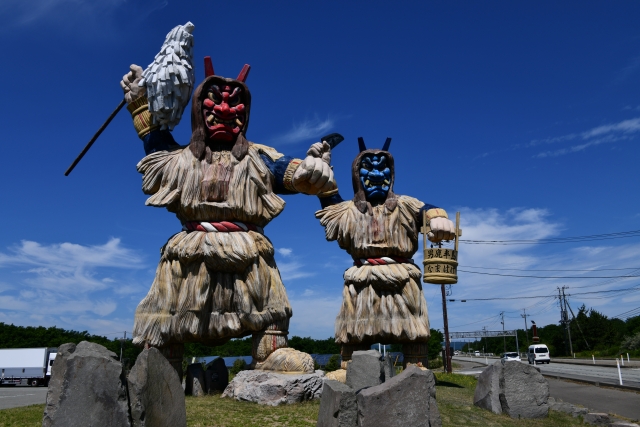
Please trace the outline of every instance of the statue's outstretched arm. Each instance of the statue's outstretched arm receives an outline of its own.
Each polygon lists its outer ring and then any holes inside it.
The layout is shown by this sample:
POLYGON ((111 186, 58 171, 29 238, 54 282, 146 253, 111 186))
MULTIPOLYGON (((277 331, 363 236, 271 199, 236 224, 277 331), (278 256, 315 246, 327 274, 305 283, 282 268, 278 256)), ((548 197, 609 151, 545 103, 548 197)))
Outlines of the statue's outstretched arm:
POLYGON ((289 194, 302 193, 311 195, 326 196, 337 188, 332 170, 330 166, 330 145, 326 142, 312 144, 307 153, 306 159, 298 159, 288 156, 284 156, 274 159, 266 153, 261 153, 261 158, 274 176, 274 192, 278 194, 289 194))

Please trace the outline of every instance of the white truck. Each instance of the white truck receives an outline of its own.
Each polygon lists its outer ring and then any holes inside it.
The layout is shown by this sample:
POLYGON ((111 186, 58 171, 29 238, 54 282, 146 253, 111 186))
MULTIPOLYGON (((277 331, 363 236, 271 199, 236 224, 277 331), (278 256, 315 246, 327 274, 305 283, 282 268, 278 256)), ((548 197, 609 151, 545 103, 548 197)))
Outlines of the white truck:
POLYGON ((14 349, 0 349, 0 384, 5 385, 16 385, 47 386, 51 375, 51 368, 57 353, 57 348, 18 348, 14 349))

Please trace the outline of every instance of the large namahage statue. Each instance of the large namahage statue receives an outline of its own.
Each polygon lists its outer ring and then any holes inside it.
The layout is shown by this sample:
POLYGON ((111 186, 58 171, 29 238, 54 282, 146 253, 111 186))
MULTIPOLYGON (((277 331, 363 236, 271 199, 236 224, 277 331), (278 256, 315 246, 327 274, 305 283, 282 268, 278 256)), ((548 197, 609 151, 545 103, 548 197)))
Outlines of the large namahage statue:
MULTIPOLYGON (((274 258, 274 249, 263 228, 284 209, 285 201, 278 195, 301 193, 316 195, 335 189, 333 174, 329 166, 330 148, 328 144, 317 143, 312 146, 303 160, 285 156, 272 148, 250 142, 245 138, 250 116, 251 96, 245 81, 249 69, 246 65, 237 79, 225 78, 214 74, 212 64, 205 59, 206 78, 193 91, 191 118, 192 135, 188 146, 177 145, 170 132, 182 112, 164 115, 172 121, 161 125, 148 109, 156 110, 171 97, 161 86, 153 90, 149 85, 164 77, 178 81, 181 75, 170 76, 171 66, 163 71, 150 67, 144 73, 140 67, 132 66, 121 82, 136 129, 147 154, 136 167, 143 176, 142 192, 150 195, 145 205, 164 208, 175 214, 181 224, 161 250, 161 257, 151 289, 136 309, 133 333, 134 344, 158 347, 180 373, 185 342, 198 342, 213 346, 222 344, 233 338, 253 336, 253 364, 256 369, 296 372, 313 372, 313 362, 308 355, 287 348, 287 333, 292 310, 274 258), (154 97, 146 99, 145 92, 154 92, 154 97)), ((160 65, 167 60, 156 60, 160 65)))
POLYGON ((337 240, 339 246, 352 256, 355 264, 344 273, 343 302, 335 324, 335 339, 340 345, 344 369, 354 350, 368 349, 374 343, 403 343, 404 363, 422 363, 426 366, 428 350, 427 345, 430 335, 427 307, 421 284, 422 274, 419 267, 414 264, 412 258, 418 248, 418 232, 425 211, 431 230, 428 236, 431 241, 452 240, 455 235, 455 228, 444 210, 424 203, 412 197, 394 194, 393 187, 395 178, 394 159, 388 151, 389 138, 382 149, 366 149, 364 142, 360 137, 360 153, 352 163, 353 199, 344 202, 338 193, 319 200, 323 208, 315 214, 325 228, 327 241, 337 240))

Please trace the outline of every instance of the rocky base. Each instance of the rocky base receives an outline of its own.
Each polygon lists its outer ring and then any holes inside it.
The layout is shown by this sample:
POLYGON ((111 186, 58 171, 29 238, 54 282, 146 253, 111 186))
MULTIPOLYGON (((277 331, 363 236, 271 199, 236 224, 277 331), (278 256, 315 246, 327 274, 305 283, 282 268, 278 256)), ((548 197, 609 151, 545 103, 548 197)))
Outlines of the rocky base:
POLYGON ((491 411, 497 414, 505 413, 513 418, 543 418, 548 415, 549 407, 548 403, 549 393, 549 386, 546 380, 535 367, 514 361, 508 362, 498 361, 483 371, 479 377, 474 396, 474 405, 491 411))
POLYGON ((320 398, 322 391, 324 372, 320 370, 310 374, 289 374, 255 370, 246 370, 238 373, 223 392, 222 397, 229 397, 238 400, 248 401, 266 405, 275 406, 282 404, 290 404, 320 398))
POLYGON ((186 411, 184 395, 177 373, 163 355, 155 348, 144 350, 138 357, 128 377, 125 378, 122 365, 117 359, 116 354, 97 344, 84 341, 78 344, 64 344, 60 346, 52 370, 52 375, 49 385, 42 425, 46 427, 73 427, 96 426, 129 427, 186 427, 186 411))
POLYGON ((442 423, 436 402, 435 377, 431 371, 421 369, 415 366, 410 366, 397 376, 391 377, 393 373, 392 366, 382 359, 377 351, 353 352, 353 359, 347 364, 346 384, 332 380, 325 380, 323 389, 317 427, 359 427, 388 426, 441 427, 442 423))

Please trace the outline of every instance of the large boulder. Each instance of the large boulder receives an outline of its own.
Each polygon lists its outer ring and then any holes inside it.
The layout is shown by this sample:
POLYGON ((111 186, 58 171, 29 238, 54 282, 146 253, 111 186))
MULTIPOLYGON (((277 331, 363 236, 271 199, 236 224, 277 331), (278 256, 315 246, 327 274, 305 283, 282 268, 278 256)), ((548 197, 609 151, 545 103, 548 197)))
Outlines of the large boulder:
POLYGON ((267 405, 275 406, 285 403, 290 404, 320 398, 322 391, 324 373, 320 370, 310 374, 288 374, 257 370, 246 370, 239 372, 229 384, 221 397, 229 397, 239 400, 249 401, 267 405))
POLYGON ((134 427, 186 427, 186 412, 184 392, 176 371, 165 357, 154 347, 141 352, 128 376, 129 392, 129 397, 131 408, 131 415, 134 427))
POLYGON ((125 379, 122 364, 116 359, 116 354, 97 344, 84 341, 77 344, 64 344, 60 346, 52 370, 52 374, 47 394, 46 405, 42 423, 43 427, 76 427, 95 426, 130 427, 129 412, 125 379))
POLYGON ((344 369, 338 369, 338 370, 327 372, 325 374, 325 381, 328 380, 333 380, 346 384, 346 370, 344 369))
POLYGON ((205 373, 206 393, 213 393, 217 391, 222 392, 225 390, 229 383, 229 372, 222 358, 219 357, 207 364, 205 373))
POLYGON ((356 394, 354 390, 346 385, 340 382, 332 380, 325 380, 323 387, 319 414, 318 418, 317 427, 354 427, 357 423, 357 407, 356 394))
POLYGON ((381 354, 376 350, 368 350, 366 351, 354 351, 352 355, 352 359, 347 368, 346 377, 346 385, 357 391, 363 388, 379 385, 385 381, 385 372, 381 358, 381 354))
POLYGON ((549 386, 546 380, 535 367, 515 361, 498 361, 486 369, 479 377, 474 396, 474 405, 490 410, 495 413, 505 413, 514 418, 542 418, 548 415, 549 407, 548 403, 549 393, 549 386))
POLYGON ((386 426, 391 427, 441 427, 442 423, 436 402, 435 378, 432 372, 428 370, 422 370, 415 366, 410 366, 400 374, 379 385, 361 390, 357 395, 358 411, 358 427, 386 426))

